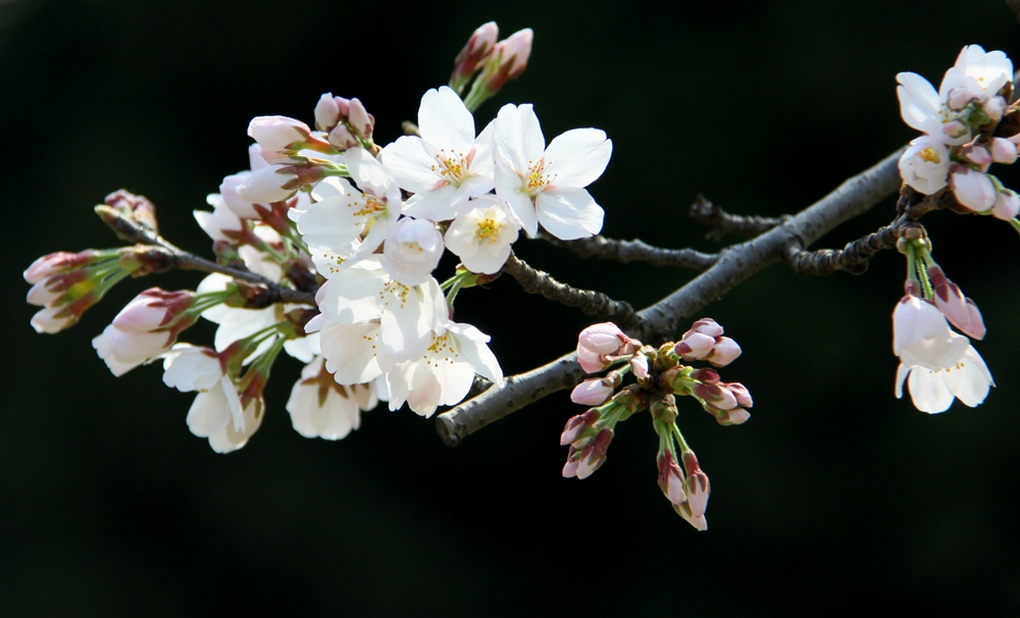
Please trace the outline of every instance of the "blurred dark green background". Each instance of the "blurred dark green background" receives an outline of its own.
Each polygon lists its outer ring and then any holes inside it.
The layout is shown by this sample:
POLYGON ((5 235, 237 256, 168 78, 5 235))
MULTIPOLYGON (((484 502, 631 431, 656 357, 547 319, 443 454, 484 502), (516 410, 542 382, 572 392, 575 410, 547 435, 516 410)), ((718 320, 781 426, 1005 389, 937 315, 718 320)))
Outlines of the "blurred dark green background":
MULTIPOLYGON (((246 168, 247 122, 255 115, 282 114, 308 120, 321 92, 360 97, 377 119, 377 141, 396 138, 401 120, 413 119, 422 92, 446 82, 456 53, 476 25, 495 19, 505 34, 530 25, 535 31, 534 57, 525 75, 478 111, 481 125, 505 102, 533 102, 548 138, 573 127, 600 126, 615 140, 614 159, 591 191, 606 209, 606 235, 714 251, 685 211, 698 191, 736 213, 774 215, 800 210, 914 136, 899 120, 894 77, 901 69, 918 72, 937 82, 965 43, 1020 54, 1020 29, 1003 2, 651 2, 375 3, 234 1, 0 0, 0 115, 3 119, 2 209, 9 217, 0 273, 8 297, 0 460, 0 615, 510 615, 801 615, 805 613, 1015 615, 1020 611, 1020 529, 1017 525, 1020 416, 1014 352, 1020 345, 1016 315, 1019 238, 1003 224, 975 217, 932 217, 936 259, 982 308, 990 334, 978 347, 999 383, 984 406, 928 416, 893 398, 890 312, 902 292, 903 260, 882 254, 865 276, 804 279, 776 265, 707 310, 746 351, 723 375, 748 385, 757 403, 746 426, 724 429, 690 406, 682 408, 681 424, 712 480, 708 533, 698 534, 675 515, 655 485, 655 434, 642 416, 621 425, 604 468, 585 482, 558 476, 567 450, 557 444, 563 422, 579 410, 563 393, 480 432, 455 450, 441 446, 432 423, 406 411, 367 413, 360 430, 339 443, 306 440, 291 429, 284 405, 299 365, 281 361, 268 389, 269 416, 247 448, 218 456, 183 423, 192 396, 166 390, 155 366, 114 379, 89 345, 122 304, 147 285, 194 287, 199 277, 178 273, 153 282, 128 282, 72 329, 57 336, 33 334, 21 271, 40 254, 116 244, 90 208, 120 187, 147 195, 158 205, 164 234, 183 247, 207 253, 209 243, 190 217, 225 175, 246 168)), ((469 290, 458 299, 458 317, 487 331, 507 373, 523 370, 569 351, 586 319, 522 294, 513 282, 500 279, 488 292, 469 290)), ((643 307, 683 283, 689 273, 584 262, 535 242, 519 244, 519 255, 567 282, 596 287, 643 307)), ((839 245, 890 220, 891 200, 826 239, 839 245)))

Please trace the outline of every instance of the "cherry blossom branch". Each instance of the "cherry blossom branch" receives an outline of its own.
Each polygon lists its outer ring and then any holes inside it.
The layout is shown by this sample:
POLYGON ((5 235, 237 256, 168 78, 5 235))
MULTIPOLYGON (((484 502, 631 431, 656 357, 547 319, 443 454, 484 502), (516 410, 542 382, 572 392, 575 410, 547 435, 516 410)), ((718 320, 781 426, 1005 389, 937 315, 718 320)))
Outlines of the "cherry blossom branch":
MULTIPOLYGON (((715 264, 680 288, 637 314, 644 321, 639 328, 627 330, 628 334, 644 340, 672 336, 684 321, 766 267, 811 244, 839 225, 863 214, 901 187, 897 164, 903 149, 891 154, 869 169, 847 180, 821 200, 757 237, 724 250, 715 264)), ((472 433, 554 392, 572 387, 584 376, 573 352, 531 371, 510 377, 502 386, 494 386, 437 417, 437 431, 445 444, 455 446, 472 433)))
POLYGON ((549 299, 579 310, 586 315, 606 317, 618 322, 622 326, 635 328, 640 326, 641 320, 629 303, 614 300, 602 293, 591 290, 581 290, 559 282, 547 273, 533 268, 511 253, 503 268, 502 272, 514 278, 527 293, 539 294, 549 299))
POLYGON ((730 214, 720 207, 710 202, 703 196, 699 194, 690 208, 690 217, 697 222, 710 228, 706 238, 719 242, 726 234, 737 234, 748 238, 752 238, 781 224, 789 219, 789 215, 782 217, 743 216, 730 214))
POLYGON ((566 249, 583 258, 594 258, 623 263, 642 262, 661 267, 677 267, 703 271, 713 265, 718 258, 718 254, 705 253, 690 249, 669 249, 652 246, 638 239, 630 240, 617 240, 599 236, 573 241, 562 241, 543 234, 544 239, 556 246, 566 249))

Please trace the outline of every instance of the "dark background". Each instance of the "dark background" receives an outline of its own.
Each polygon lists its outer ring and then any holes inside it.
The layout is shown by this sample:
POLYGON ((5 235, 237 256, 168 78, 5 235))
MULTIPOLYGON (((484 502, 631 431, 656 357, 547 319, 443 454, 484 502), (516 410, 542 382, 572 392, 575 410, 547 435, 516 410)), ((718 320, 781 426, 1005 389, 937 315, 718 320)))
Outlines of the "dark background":
MULTIPOLYGON (((244 450, 222 457, 189 433, 183 421, 192 397, 163 387, 158 367, 143 367, 115 380, 89 345, 124 302, 146 286, 194 287, 199 277, 177 272, 158 281, 126 282, 72 329, 57 336, 33 334, 20 273, 37 255, 117 244, 90 209, 118 187, 146 194, 157 204, 166 237, 207 256, 209 243, 190 217, 225 175, 246 168, 246 124, 254 115, 281 114, 308 120, 321 92, 360 97, 377 119, 377 142, 394 140, 426 89, 446 83, 454 56, 475 26, 494 18, 505 35, 525 26, 536 30, 532 62, 525 75, 478 111, 479 127, 505 102, 533 102, 548 139, 573 127, 600 126, 614 141, 614 159, 591 191, 606 209, 605 235, 715 251, 685 211, 698 191, 736 213, 774 215, 800 210, 914 136, 898 117, 894 74, 913 69, 937 83, 965 43, 1020 54, 1020 29, 1004 3, 911 1, 710 3, 619 2, 397 3, 8 0, 0 3, 1 204, 7 221, 0 273, 8 299, 0 453, 0 615, 324 615, 437 614, 752 615, 900 611, 925 614, 1016 615, 1020 610, 1020 530, 1017 525, 1018 453, 1016 281, 1020 240, 1005 224, 985 218, 942 216, 927 221, 941 265, 982 308, 990 335, 977 345, 999 383, 983 406, 929 417, 893 397, 890 313, 902 292, 904 259, 883 253, 863 277, 798 278, 782 265, 770 268, 707 310, 742 344, 745 354, 722 374, 749 386, 757 402, 749 424, 725 429, 683 401, 680 424, 712 480, 708 533, 697 533, 675 515, 655 483, 655 436, 644 415, 621 425, 605 466, 587 481, 559 478, 566 451, 556 440, 566 418, 580 411, 562 392, 470 437, 456 450, 442 446, 430 422, 407 411, 367 413, 360 430, 337 443, 300 438, 283 408, 299 363, 281 360, 269 385, 267 421, 244 450)), ((487 331, 506 372, 519 372, 570 350, 585 318, 523 295, 512 281, 500 279, 488 291, 468 290, 458 300, 458 317, 487 331)), ((520 242, 518 254, 561 279, 646 306, 683 283, 690 273, 581 261, 536 242, 520 242)), ((838 246, 891 220, 892 199, 824 241, 838 246)))

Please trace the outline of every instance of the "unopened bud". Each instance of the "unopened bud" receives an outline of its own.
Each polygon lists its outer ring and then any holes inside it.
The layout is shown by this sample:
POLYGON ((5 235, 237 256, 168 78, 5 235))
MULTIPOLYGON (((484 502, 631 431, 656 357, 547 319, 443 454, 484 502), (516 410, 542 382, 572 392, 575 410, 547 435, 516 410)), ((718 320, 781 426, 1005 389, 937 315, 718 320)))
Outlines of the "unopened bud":
POLYGON ((716 344, 707 359, 711 364, 717 367, 726 366, 738 357, 742 351, 736 341, 728 337, 721 337, 717 339, 716 344))
POLYGON ((1017 159, 1018 154, 1016 145, 1007 139, 998 137, 992 139, 990 144, 992 160, 997 163, 1008 165, 1014 163, 1017 159))
POLYGON ((992 209, 992 213, 995 217, 1005 221, 1009 221, 1017 217, 1020 212, 1020 197, 1014 192, 1010 190, 1007 190, 998 192, 995 204, 992 209))

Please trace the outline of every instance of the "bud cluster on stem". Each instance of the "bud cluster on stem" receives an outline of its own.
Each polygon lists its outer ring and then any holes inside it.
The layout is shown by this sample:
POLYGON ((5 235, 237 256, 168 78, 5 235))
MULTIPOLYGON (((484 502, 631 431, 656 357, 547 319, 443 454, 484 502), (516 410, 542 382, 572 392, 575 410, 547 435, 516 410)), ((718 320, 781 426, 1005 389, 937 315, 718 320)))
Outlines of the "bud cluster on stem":
POLYGON ((695 322, 678 342, 666 342, 656 349, 628 336, 613 323, 594 324, 578 334, 577 361, 588 374, 612 369, 603 376, 587 378, 576 386, 570 395, 573 402, 594 407, 569 419, 561 436, 561 445, 570 445, 562 476, 586 478, 605 462, 607 448, 614 434, 617 423, 646 408, 660 439, 658 458, 659 486, 681 516, 699 530, 708 529, 704 515, 709 490, 708 479, 698 466, 697 459, 684 440, 676 423, 678 417, 677 396, 691 396, 722 425, 742 425, 750 416, 747 409, 753 405, 750 393, 743 384, 722 382, 715 368, 685 365, 689 361, 706 361, 718 368, 727 365, 740 355, 741 349, 733 339, 723 336, 724 328, 708 317, 695 322), (633 373, 637 383, 621 387, 627 373, 633 373))

